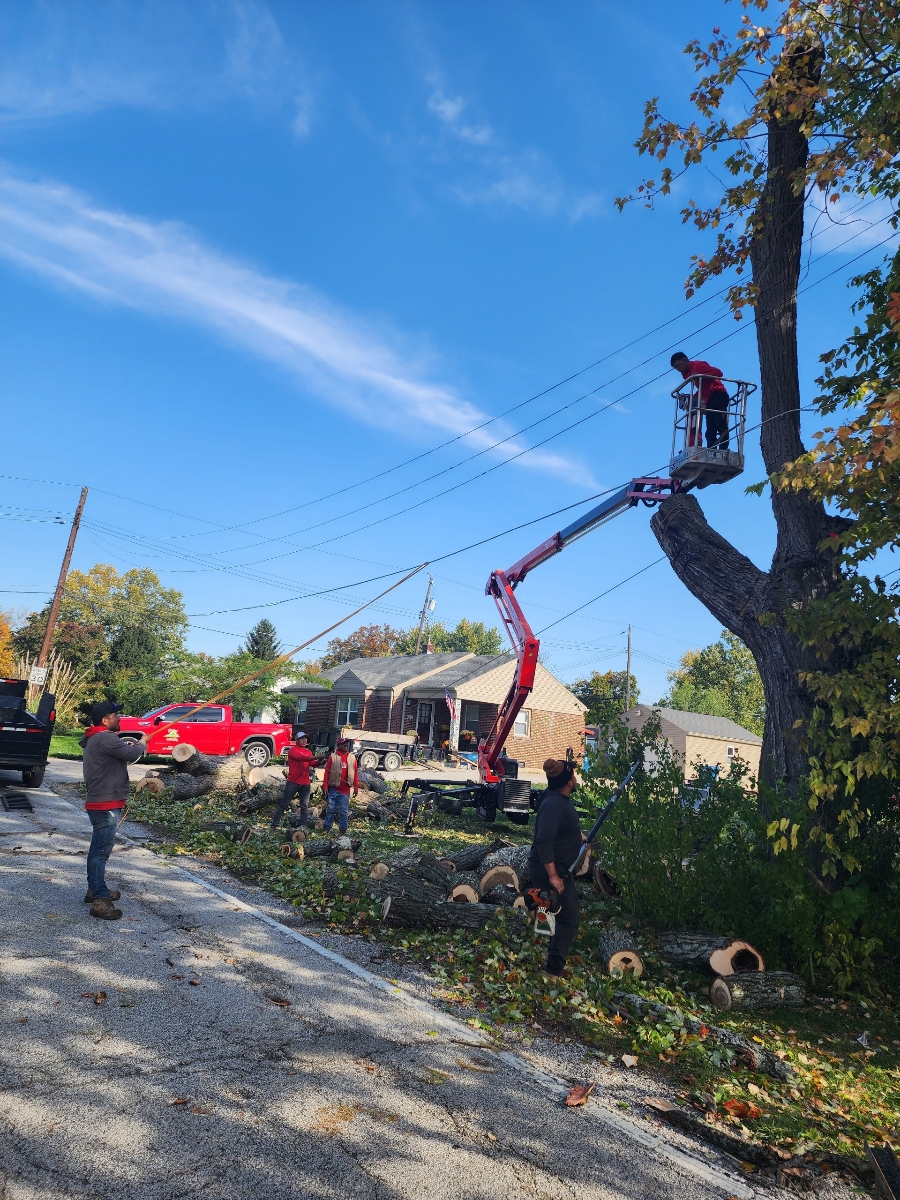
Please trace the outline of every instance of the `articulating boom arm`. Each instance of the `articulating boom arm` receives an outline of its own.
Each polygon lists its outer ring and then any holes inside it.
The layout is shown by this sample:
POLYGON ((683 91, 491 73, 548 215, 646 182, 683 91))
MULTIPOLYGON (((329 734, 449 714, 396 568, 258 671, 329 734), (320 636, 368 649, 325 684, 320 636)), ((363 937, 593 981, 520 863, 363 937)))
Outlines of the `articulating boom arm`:
POLYGON ((507 570, 493 571, 486 585, 486 594, 493 596, 511 643, 517 654, 517 664, 512 683, 491 730, 478 746, 479 771, 482 783, 497 783, 501 751, 534 684, 540 646, 514 594, 514 590, 530 571, 560 552, 579 538, 641 502, 650 507, 660 502, 670 494, 688 487, 680 479, 643 477, 634 479, 626 486, 609 496, 586 514, 542 543, 507 570))

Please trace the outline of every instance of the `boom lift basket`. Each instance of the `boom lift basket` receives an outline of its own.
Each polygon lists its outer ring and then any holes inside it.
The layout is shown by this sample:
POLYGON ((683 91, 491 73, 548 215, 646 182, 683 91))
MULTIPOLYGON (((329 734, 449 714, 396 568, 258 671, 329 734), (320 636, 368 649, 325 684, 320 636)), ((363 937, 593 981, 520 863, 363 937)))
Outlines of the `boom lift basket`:
POLYGON ((724 483, 744 470, 744 441, 747 399, 757 386, 746 381, 725 379, 707 375, 692 375, 671 393, 676 402, 670 474, 694 487, 703 488, 714 483, 724 483), (708 392, 710 383, 721 384, 729 394, 728 407, 723 410, 727 424, 727 436, 712 445, 704 445, 705 416, 716 409, 701 407, 704 387, 708 392))

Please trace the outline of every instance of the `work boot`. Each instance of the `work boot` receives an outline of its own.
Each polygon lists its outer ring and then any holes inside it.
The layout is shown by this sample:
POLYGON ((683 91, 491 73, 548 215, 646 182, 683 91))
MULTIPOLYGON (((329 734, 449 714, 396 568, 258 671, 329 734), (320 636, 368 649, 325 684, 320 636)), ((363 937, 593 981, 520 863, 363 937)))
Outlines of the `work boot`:
POLYGON ((122 911, 115 906, 110 898, 97 898, 93 902, 89 911, 91 916, 99 919, 108 920, 119 920, 123 915, 122 911))
MULTIPOLYGON (((84 898, 84 903, 88 904, 92 904, 95 898, 92 893, 89 886, 84 898)), ((114 901, 120 898, 121 893, 117 890, 111 890, 107 898, 110 900, 114 901)))

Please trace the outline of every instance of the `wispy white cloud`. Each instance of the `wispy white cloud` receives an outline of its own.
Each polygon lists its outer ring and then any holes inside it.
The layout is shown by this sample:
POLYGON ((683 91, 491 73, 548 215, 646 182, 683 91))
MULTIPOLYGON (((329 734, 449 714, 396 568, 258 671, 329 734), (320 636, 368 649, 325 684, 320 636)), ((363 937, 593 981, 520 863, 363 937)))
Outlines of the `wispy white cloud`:
MULTIPOLYGON (((191 229, 173 222, 155 223, 129 214, 102 209, 81 193, 60 184, 27 181, 8 173, 0 175, 0 253, 23 269, 67 289, 74 289, 102 303, 124 306, 201 325, 260 358, 280 365, 326 400, 368 423, 396 422, 397 427, 433 428, 457 436, 485 421, 488 416, 449 385, 433 381, 434 357, 421 350, 410 350, 402 337, 340 308, 309 287, 268 276, 205 245, 191 229)), ((518 462, 580 484, 593 482, 589 471, 565 456, 537 449, 518 462)), ((471 447, 485 448, 511 432, 499 422, 465 439, 471 447)), ((491 454, 510 458, 525 448, 515 438, 491 454)))
POLYGON ((434 89, 428 99, 427 108, 441 124, 444 134, 460 145, 466 165, 470 168, 467 178, 452 185, 451 191, 463 203, 514 207, 529 213, 550 217, 562 214, 573 222, 598 214, 606 198, 601 193, 581 192, 568 186, 546 154, 535 148, 514 151, 505 146, 502 139, 488 123, 472 123, 464 118, 468 104, 462 96, 449 97, 439 82, 439 76, 433 72, 429 80, 434 89))
POLYGON ((183 110, 187 106, 201 107, 235 97, 268 107, 282 107, 296 112, 290 125, 300 137, 309 134, 311 107, 307 72, 297 53, 286 44, 270 9, 260 0, 196 0, 188 5, 165 5, 143 0, 124 5, 103 0, 50 0, 40 5, 7 5, 0 15, 0 35, 5 49, 0 68, 0 111, 6 121, 48 120, 118 107, 138 107, 161 111, 183 110))

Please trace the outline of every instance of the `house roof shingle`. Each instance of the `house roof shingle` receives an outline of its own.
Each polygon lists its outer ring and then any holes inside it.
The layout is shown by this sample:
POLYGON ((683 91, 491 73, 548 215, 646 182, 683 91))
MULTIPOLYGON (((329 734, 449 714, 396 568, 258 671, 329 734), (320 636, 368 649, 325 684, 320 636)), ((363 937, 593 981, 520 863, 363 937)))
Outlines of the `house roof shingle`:
POLYGON ((685 733, 695 735, 762 745, 762 738, 728 718, 671 709, 653 705, 647 707, 654 713, 658 712, 660 716, 685 733))

